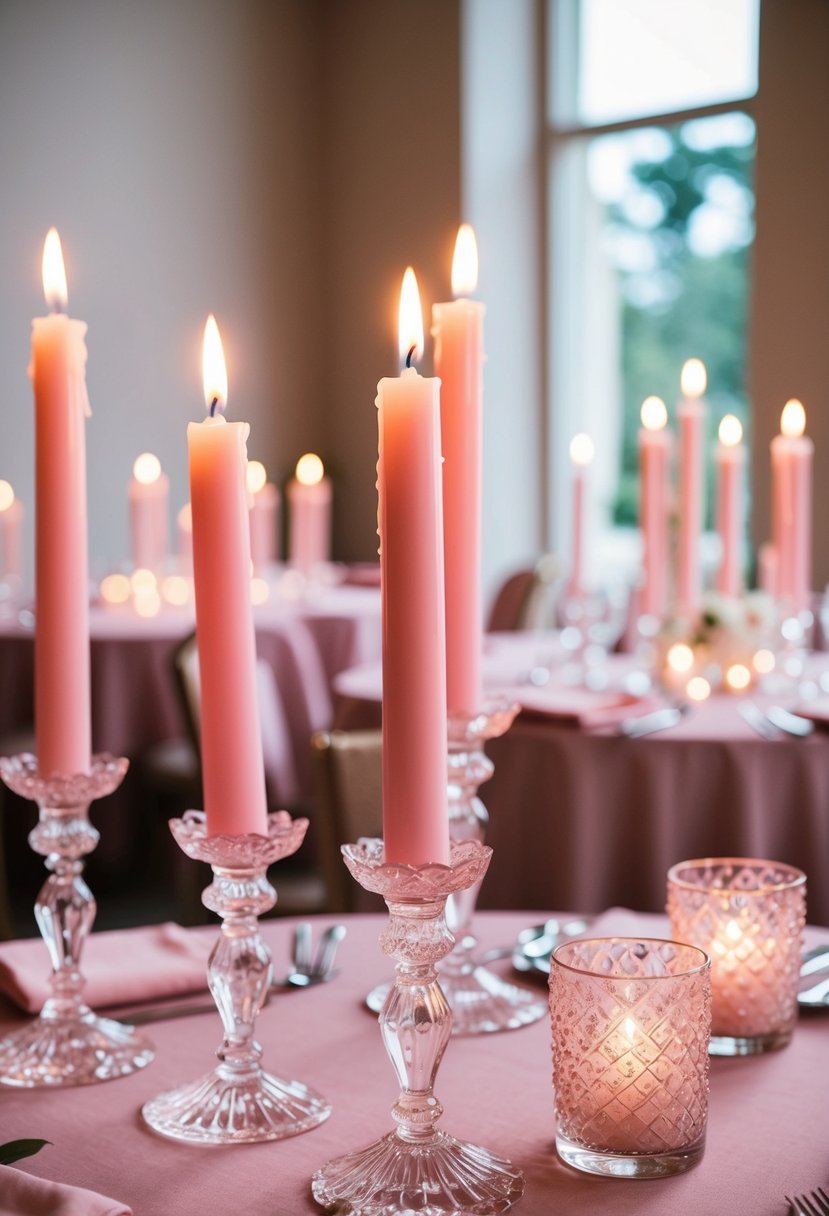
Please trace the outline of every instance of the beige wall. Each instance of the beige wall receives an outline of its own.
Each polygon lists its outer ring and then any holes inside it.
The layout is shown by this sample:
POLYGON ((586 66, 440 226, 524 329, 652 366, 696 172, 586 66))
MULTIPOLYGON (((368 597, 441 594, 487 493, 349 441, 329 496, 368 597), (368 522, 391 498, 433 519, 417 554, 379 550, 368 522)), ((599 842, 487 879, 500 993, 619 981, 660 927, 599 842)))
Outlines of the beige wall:
POLYGON ((171 477, 173 508, 187 500, 185 423, 201 417, 200 336, 205 314, 215 310, 225 342, 230 380, 229 416, 248 418, 252 427, 250 451, 282 479, 302 451, 316 447, 333 468, 336 503, 336 555, 364 559, 376 551, 376 417, 373 403, 378 377, 396 372, 396 295, 406 262, 416 264, 426 305, 448 293, 449 261, 459 210, 459 24, 457 3, 444 0, 241 0, 71 0, 4 0, 0 9, 0 360, 6 378, 0 404, 0 471, 32 508, 32 398, 26 375, 30 319, 43 311, 39 264, 43 235, 53 222, 61 231, 68 264, 71 313, 89 322, 89 386, 94 416, 88 426, 91 553, 100 564, 127 556, 126 484, 135 454, 156 450, 171 477))
POLYGON ((770 525, 769 442, 779 428, 780 412, 788 397, 799 396, 807 409, 807 429, 815 443, 814 538, 815 588, 823 588, 829 579, 829 535, 823 522, 829 517, 829 481, 824 474, 829 446, 829 173, 824 138, 829 109, 829 5, 825 0, 763 0, 761 27, 761 86, 756 103, 758 138, 756 188, 758 200, 750 340, 750 394, 754 412, 753 447, 754 537, 758 544, 768 538, 770 525))

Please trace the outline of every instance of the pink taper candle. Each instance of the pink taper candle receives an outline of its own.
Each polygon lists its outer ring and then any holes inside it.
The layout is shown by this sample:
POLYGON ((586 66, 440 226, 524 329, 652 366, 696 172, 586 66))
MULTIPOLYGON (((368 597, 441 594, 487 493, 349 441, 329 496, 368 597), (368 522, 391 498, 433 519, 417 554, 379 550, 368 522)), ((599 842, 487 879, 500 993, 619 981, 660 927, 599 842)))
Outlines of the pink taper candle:
POLYGON ((255 570, 264 571, 277 560, 280 495, 277 487, 267 480, 267 472, 264 465, 258 460, 248 461, 246 478, 249 501, 249 510, 252 564, 255 570))
POLYGON ((742 440, 742 424, 733 414, 723 416, 719 428, 719 441, 715 457, 718 471, 717 506, 717 528, 721 542, 722 554, 716 582, 719 592, 734 597, 743 593, 743 538, 745 521, 744 512, 744 478, 745 450, 742 440))
POLYGON ((568 583, 568 594, 576 598, 585 593, 585 566, 587 494, 587 481, 588 469, 593 460, 595 452, 593 441, 587 434, 579 433, 571 440, 569 451, 572 471, 572 535, 570 577, 568 583))
POLYGON ((448 805, 446 780, 447 738, 444 575, 439 393, 439 380, 421 377, 410 364, 412 356, 423 348, 422 316, 414 272, 409 268, 404 276, 400 307, 400 346, 408 364, 398 378, 384 378, 379 382, 377 399, 379 439, 378 478, 383 645, 383 825, 385 861, 413 864, 449 861, 448 805))
POLYGON ((643 613, 661 618, 665 616, 667 609, 668 579, 668 482, 670 439, 666 428, 667 411, 663 401, 657 397, 648 397, 641 407, 642 428, 639 434, 640 464, 640 523, 643 540, 643 559, 644 579, 641 608, 643 613))
POLYGON ((85 381, 86 348, 84 340, 87 324, 64 315, 67 301, 66 281, 59 238, 55 229, 51 229, 44 244, 43 267, 44 292, 53 315, 33 320, 31 369, 35 401, 36 485, 36 593, 35 716, 38 762, 41 772, 79 773, 88 771, 91 751, 88 552, 87 533, 85 418, 90 413, 85 381))
POLYGON ((163 565, 168 553, 168 509, 169 479, 163 472, 158 457, 146 451, 137 457, 133 466, 133 474, 128 484, 132 557, 134 567, 156 571, 163 565))
POLYGON ((773 538, 778 557, 777 592, 797 612, 808 609, 811 596, 812 469, 814 449, 813 441, 805 436, 805 411, 800 401, 793 399, 786 403, 781 415, 781 433, 772 440, 771 449, 772 464, 773 538))
MULTIPOLYGON (((450 302, 433 305, 433 333, 435 340, 435 369, 440 381, 441 436, 444 460, 443 475, 447 672, 447 699, 449 712, 474 715, 481 706, 482 597, 481 582, 481 542, 483 407, 483 304, 464 297, 450 302)), ((457 298, 471 294, 476 289, 478 262, 474 231, 465 223, 458 232, 452 269, 452 290, 457 298)))
POLYGON ((22 579, 23 566, 22 553, 23 506, 15 496, 13 488, 8 481, 0 480, 0 547, 2 551, 2 559, 0 563, 0 581, 20 583, 22 579))
POLYGON ((679 531, 677 585, 677 596, 679 611, 691 615, 699 605, 702 592, 701 544, 704 518, 704 450, 705 446, 706 408, 703 398, 707 383, 706 369, 699 359, 689 359, 683 366, 681 377, 682 398, 677 409, 680 437, 679 494, 679 531))
POLYGON ((304 572, 330 560, 331 532, 331 512, 332 492, 330 479, 325 477, 323 462, 315 453, 307 453, 301 457, 297 463, 294 477, 289 483, 286 490, 289 512, 289 561, 304 572))
POLYGON ((267 833, 267 814, 263 757, 257 693, 255 639, 250 598, 250 544, 246 479, 248 423, 228 423, 219 412, 227 400, 227 384, 221 342, 215 320, 211 315, 204 331, 204 386, 209 415, 203 422, 187 426, 193 534, 194 581, 201 695, 200 724, 204 804, 208 835, 267 833))

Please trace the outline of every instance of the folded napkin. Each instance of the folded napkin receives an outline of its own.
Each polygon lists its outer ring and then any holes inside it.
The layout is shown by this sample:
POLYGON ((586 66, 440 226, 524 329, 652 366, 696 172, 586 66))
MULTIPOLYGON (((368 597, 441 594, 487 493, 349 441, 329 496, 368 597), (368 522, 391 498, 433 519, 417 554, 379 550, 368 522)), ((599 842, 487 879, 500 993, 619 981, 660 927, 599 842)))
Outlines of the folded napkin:
POLYGON ((642 698, 618 689, 599 692, 579 687, 546 686, 538 688, 522 688, 516 691, 516 697, 524 713, 552 718, 577 725, 585 729, 595 729, 613 726, 628 718, 637 716, 657 707, 653 699, 642 698))
POLYGON ((131 1216, 132 1209, 123 1204, 88 1190, 69 1186, 30 1175, 18 1168, 0 1165, 0 1213, 4 1216, 131 1216))
MULTIPOLYGON (((129 1004, 144 1000, 187 994, 206 989, 206 965, 216 932, 206 933, 201 930, 187 930, 172 922, 159 925, 91 934, 84 946, 82 969, 87 982, 83 992, 84 999, 92 1008, 129 1004)), ((38 1013, 50 993, 48 957, 43 942, 38 938, 0 944, 0 991, 26 1012, 38 1013)))

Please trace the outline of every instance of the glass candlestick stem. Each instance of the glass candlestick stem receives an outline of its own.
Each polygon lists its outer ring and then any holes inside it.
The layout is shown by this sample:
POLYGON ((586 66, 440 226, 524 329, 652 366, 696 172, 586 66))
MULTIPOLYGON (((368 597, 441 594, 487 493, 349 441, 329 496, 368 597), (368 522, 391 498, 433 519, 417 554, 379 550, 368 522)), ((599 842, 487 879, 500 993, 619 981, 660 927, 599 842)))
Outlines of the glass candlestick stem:
POLYGON ((153 1060, 154 1052, 148 1040, 131 1027, 96 1015, 83 1000, 84 979, 80 965, 82 946, 95 918, 96 902, 82 875, 85 856, 96 848, 100 835, 88 819, 89 802, 112 793, 122 782, 129 761, 102 754, 92 757, 89 772, 76 774, 40 774, 36 757, 27 753, 0 759, 0 777, 12 792, 39 803, 39 821, 28 837, 32 849, 46 858, 46 868, 52 872, 36 897, 35 919, 50 955, 52 992, 36 1020, 0 1041, 0 1083, 29 1088, 91 1084, 130 1074, 153 1060))

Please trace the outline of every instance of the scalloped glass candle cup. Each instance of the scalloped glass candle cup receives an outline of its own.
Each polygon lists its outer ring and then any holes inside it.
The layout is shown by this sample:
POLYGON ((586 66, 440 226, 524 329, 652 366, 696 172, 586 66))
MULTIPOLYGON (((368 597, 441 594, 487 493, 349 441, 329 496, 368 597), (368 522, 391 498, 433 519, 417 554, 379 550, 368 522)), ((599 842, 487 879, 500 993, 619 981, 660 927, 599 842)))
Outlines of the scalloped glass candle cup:
POLYGON ((710 1024, 710 963, 703 951, 687 944, 653 939, 606 938, 577 940, 560 945, 552 955, 550 985, 557 1151, 564 1162, 587 1173, 633 1178, 660 1177, 683 1172, 698 1163, 703 1153, 708 1110, 708 1039, 710 1024))
POLYGON ((797 1018, 797 996, 803 928, 805 923, 806 875, 794 867, 763 859, 711 858, 681 862, 668 872, 668 908, 673 936, 697 945, 709 954, 712 964, 712 1022, 711 1055, 753 1054, 781 1047, 789 1043, 797 1018))

